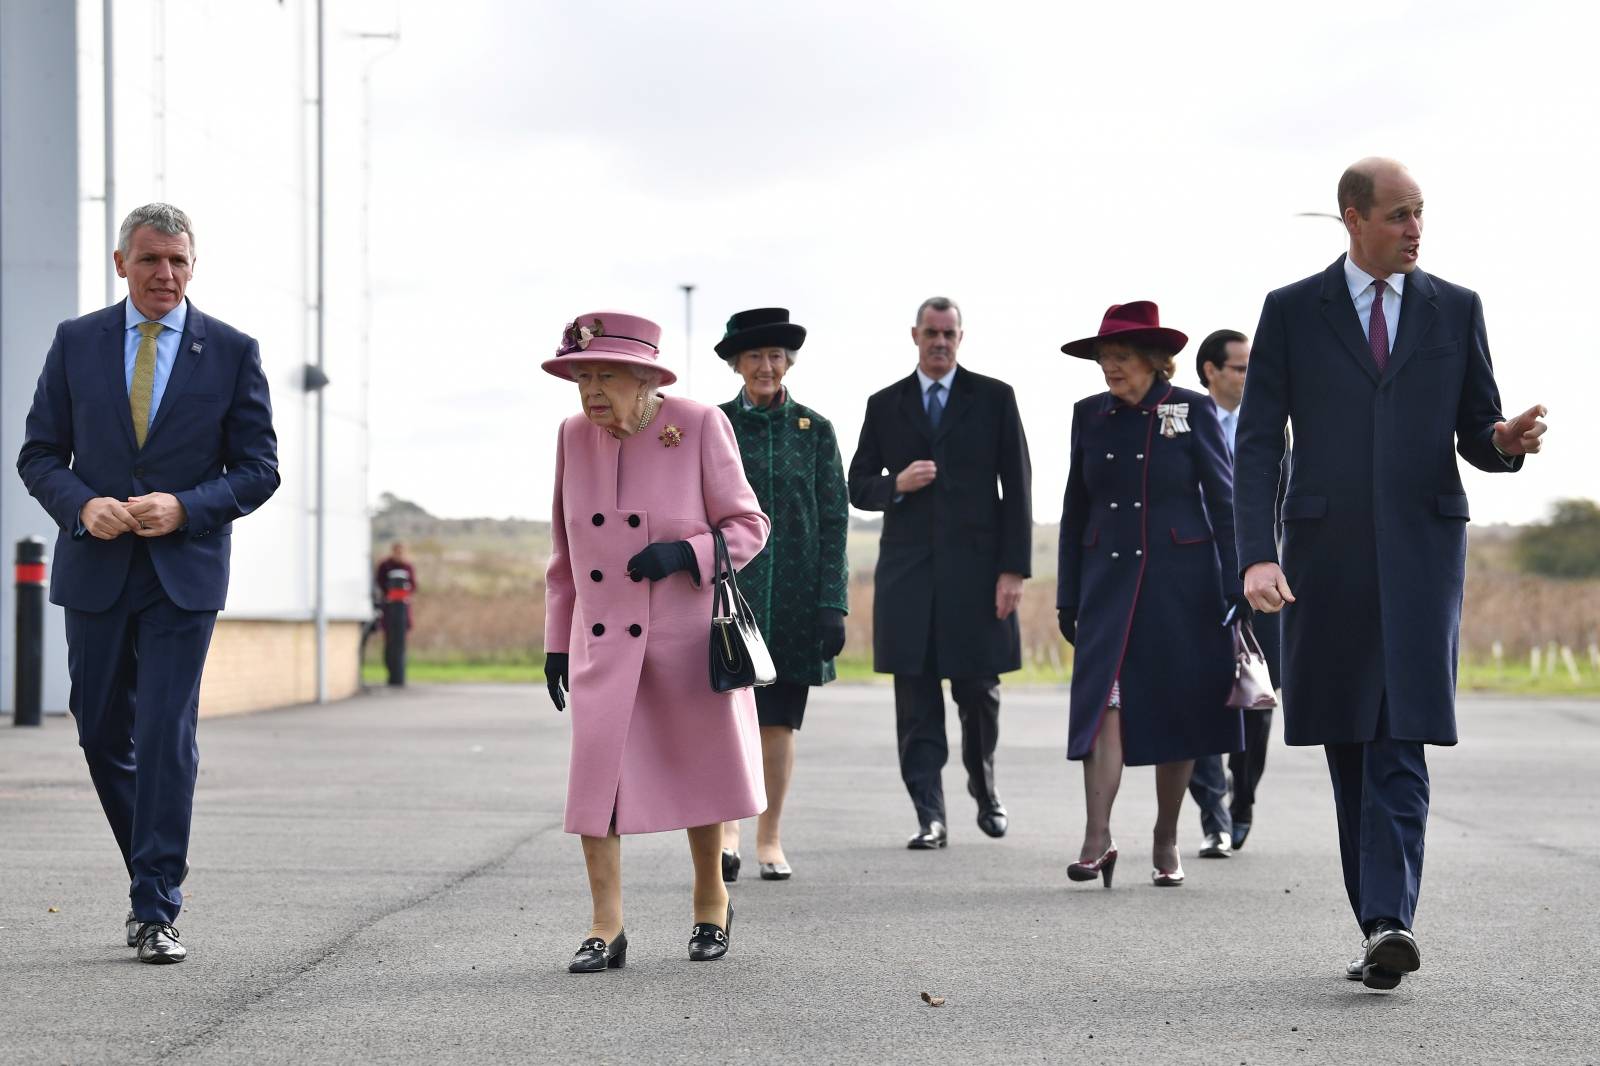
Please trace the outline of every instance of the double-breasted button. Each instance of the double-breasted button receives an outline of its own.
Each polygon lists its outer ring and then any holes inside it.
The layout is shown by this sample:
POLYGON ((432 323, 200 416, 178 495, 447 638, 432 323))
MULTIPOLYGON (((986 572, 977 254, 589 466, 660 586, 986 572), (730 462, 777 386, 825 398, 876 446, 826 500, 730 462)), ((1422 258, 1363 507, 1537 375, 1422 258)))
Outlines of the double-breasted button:
POLYGON ((1110 553, 1110 558, 1115 559, 1120 558, 1119 552, 1114 551, 1110 553))
POLYGON ((597 569, 591 571, 590 576, 592 581, 599 582, 602 580, 603 576, 602 572, 597 569))
POLYGON ((634 637, 638 637, 642 635, 642 627, 638 624, 631 624, 628 629, 629 634, 634 637))
POLYGON ((1142 553, 1142 549, 1138 549, 1135 553, 1136 556, 1142 556, 1143 552, 1142 553))
POLYGON ((1144 460, 1145 456, 1142 452, 1136 455, 1136 460, 1144 460))
POLYGON ((591 521, 594 526, 598 527, 603 525, 605 520, 604 515, 600 513, 595 513, 592 517, 591 521))
POLYGON ((627 522, 630 527, 636 528, 640 526, 641 520, 639 516, 635 514, 636 515, 628 515, 627 522))
POLYGON ((1115 510, 1119 509, 1119 504, 1116 502, 1112 502, 1108 505, 1111 510, 1115 510))
POLYGON ((1134 509, 1138 509, 1142 508, 1142 503, 1137 501, 1133 505, 1134 509))
POLYGON ((1114 460, 1115 456, 1114 453, 1106 453, 1105 457, 1107 461, 1114 460))
POLYGON ((595 623, 592 627, 592 632, 595 637, 603 636, 606 627, 600 623, 595 623))

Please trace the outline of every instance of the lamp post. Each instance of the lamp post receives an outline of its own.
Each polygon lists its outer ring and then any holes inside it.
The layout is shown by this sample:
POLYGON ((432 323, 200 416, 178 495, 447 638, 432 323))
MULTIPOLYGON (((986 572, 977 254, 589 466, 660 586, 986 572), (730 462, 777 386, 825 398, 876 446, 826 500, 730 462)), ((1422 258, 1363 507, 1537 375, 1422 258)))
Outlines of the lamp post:
POLYGON ((696 286, 691 283, 684 283, 679 286, 684 294, 685 351, 684 374, 684 392, 686 396, 692 396, 692 293, 696 286))

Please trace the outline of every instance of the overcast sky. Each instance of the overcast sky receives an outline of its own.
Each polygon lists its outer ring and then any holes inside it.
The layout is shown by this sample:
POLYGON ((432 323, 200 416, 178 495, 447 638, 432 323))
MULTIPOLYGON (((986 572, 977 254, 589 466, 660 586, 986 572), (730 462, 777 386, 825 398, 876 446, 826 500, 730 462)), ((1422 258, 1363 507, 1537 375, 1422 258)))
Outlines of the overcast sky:
MULTIPOLYGON (((848 465, 867 395, 912 371, 911 316, 924 296, 948 294, 967 314, 961 363, 1017 386, 1034 462, 1034 519, 1059 518, 1071 402, 1104 388, 1094 364, 1060 355, 1061 342, 1093 333, 1108 303, 1155 299, 1166 324, 1190 333, 1177 382, 1194 388, 1193 345, 1216 327, 1253 332, 1265 292, 1324 269, 1345 247, 1339 223, 1294 214, 1332 210, 1339 172, 1364 154, 1390 154, 1408 163, 1427 200, 1422 268, 1482 293, 1496 370, 1508 413, 1541 401, 1550 407, 1548 449, 1514 478, 1465 473, 1476 521, 1532 521, 1563 495, 1600 495, 1600 420, 1586 396, 1597 347, 1593 305, 1600 81, 1594 74, 1595 18, 1584 5, 1397 2, 1339 12, 1329 5, 868 2, 362 2, 334 7, 342 30, 401 29, 401 45, 372 67, 374 340, 371 493, 394 492, 443 515, 548 517, 556 425, 577 408, 576 388, 539 371, 569 318, 599 309, 639 313, 664 325, 663 357, 695 400, 723 402, 739 383, 711 349, 733 311, 783 305, 811 332, 788 382, 794 396, 835 421, 848 465), (695 283, 693 349, 685 352, 682 283, 695 283)), ((360 63, 362 44, 344 43, 335 59, 360 63)))

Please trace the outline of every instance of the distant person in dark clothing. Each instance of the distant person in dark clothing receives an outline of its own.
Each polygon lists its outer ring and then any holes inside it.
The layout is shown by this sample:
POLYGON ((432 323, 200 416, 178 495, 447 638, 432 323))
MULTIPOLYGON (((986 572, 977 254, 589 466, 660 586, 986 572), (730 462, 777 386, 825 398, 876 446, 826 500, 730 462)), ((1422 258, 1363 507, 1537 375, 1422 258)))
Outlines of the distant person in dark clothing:
MULTIPOLYGON (((416 572, 404 542, 396 541, 391 544, 390 553, 376 565, 374 575, 374 603, 380 607, 379 627, 382 628, 382 619, 381 606, 387 601, 388 585, 388 576, 395 571, 403 571, 406 576, 408 589, 413 595, 417 590, 416 572)), ((411 630, 412 624, 410 604, 408 599, 407 606, 407 630, 411 630)))

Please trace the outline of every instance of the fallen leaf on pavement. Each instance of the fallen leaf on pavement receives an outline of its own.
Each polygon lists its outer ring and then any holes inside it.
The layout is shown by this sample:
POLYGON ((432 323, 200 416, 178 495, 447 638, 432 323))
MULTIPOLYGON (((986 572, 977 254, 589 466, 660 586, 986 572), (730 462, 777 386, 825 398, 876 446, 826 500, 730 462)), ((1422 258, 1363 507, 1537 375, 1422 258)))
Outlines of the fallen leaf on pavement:
POLYGON ((945 1001, 945 997, 933 995, 925 991, 920 994, 920 998, 926 1003, 934 1007, 940 1007, 944 1005, 945 1001))
POLYGON ((48 907, 48 913, 59 913, 59 908, 54 906, 48 907))

